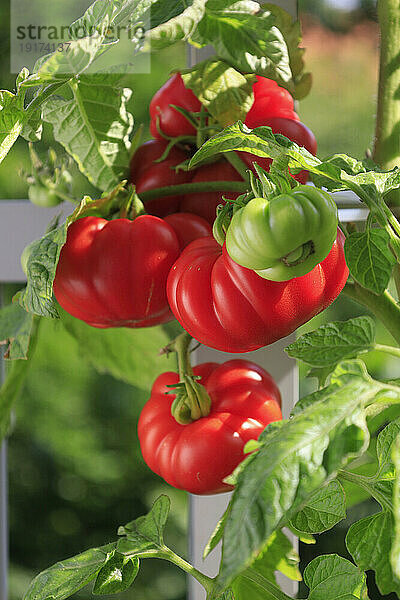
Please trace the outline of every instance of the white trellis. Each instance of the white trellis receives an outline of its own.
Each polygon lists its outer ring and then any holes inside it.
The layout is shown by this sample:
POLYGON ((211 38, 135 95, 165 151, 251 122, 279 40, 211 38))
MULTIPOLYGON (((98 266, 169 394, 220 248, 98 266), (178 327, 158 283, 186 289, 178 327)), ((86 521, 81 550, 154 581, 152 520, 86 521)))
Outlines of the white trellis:
MULTIPOLYGON (((32 205, 26 200, 2 200, 0 204, 0 307, 2 302, 2 284, 12 282, 24 282, 25 277, 20 265, 20 256, 25 246, 33 240, 42 236, 49 221, 63 210, 66 215, 72 208, 66 204, 50 209, 40 209, 32 205)), ((190 525, 189 544, 191 560, 198 568, 212 576, 216 574, 219 558, 218 547, 205 562, 202 558, 203 549, 215 524, 222 514, 228 502, 229 494, 223 494, 209 497, 190 496, 190 525)), ((282 349, 291 341, 292 336, 268 347, 245 355, 267 369, 277 381, 282 393, 284 418, 288 416, 298 397, 298 374, 295 361, 288 358, 282 349)), ((0 458, 0 600, 7 600, 8 596, 7 574, 8 570, 7 467, 7 445, 6 441, 1 445, 0 458)), ((357 201, 352 194, 343 192, 335 195, 342 207, 339 211, 341 221, 360 221, 366 218, 367 210, 357 207, 357 201)), ((196 352, 196 362, 212 361, 223 362, 233 356, 202 346, 196 352)), ((204 600, 205 596, 203 589, 191 578, 189 588, 189 600, 204 600)), ((207 49, 199 51, 190 46, 188 54, 188 64, 192 65, 206 57, 207 49)), ((297 14, 297 0, 276 0, 275 4, 283 7, 295 17, 297 14)), ((297 592, 297 584, 281 576, 280 583, 283 590, 291 596, 297 592)), ((4 364, 0 354, 0 384, 4 377, 4 364)))

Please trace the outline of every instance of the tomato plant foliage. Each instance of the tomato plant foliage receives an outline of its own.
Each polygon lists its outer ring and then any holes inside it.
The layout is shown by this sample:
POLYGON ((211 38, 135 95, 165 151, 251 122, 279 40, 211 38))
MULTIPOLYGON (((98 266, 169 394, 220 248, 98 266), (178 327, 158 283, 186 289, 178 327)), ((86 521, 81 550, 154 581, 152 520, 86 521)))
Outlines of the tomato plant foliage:
POLYGON ((23 252, 28 284, 0 314, 0 339, 12 364, 0 394, 0 437, 7 432, 13 402, 19 397, 43 319, 55 319, 78 341, 82 355, 96 368, 146 391, 163 368, 163 356, 155 356, 158 348, 178 353, 178 373, 163 373, 155 407, 152 398, 143 414, 152 410, 153 428, 138 433, 146 442, 146 460, 173 484, 186 468, 191 479, 176 486, 202 494, 234 488, 229 504, 204 550, 206 556, 221 542, 222 556, 218 575, 211 579, 169 548, 163 538, 171 501, 161 495, 147 514, 119 528, 115 541, 59 562, 37 575, 26 592, 23 600, 64 600, 90 583, 94 595, 122 593, 133 585, 142 560, 154 558, 169 561, 193 576, 206 590, 208 600, 288 600, 276 582, 277 570, 296 581, 303 577, 311 600, 368 598, 365 570, 373 570, 381 594, 400 593, 400 419, 387 423, 388 408, 400 405, 400 382, 372 379, 362 359, 372 349, 400 358, 400 308, 389 289, 392 275, 399 295, 400 224, 388 203, 400 187, 400 169, 339 154, 323 159, 316 156, 316 139, 294 110, 293 99, 304 97, 311 88, 311 76, 305 70, 299 23, 274 4, 231 0, 96 0, 70 27, 70 52, 56 52, 40 58, 31 73, 23 68, 12 91, 0 90, 0 161, 6 156, 19 136, 31 142, 40 141, 44 122, 49 125, 54 139, 96 190, 96 197, 70 198, 67 161, 57 162, 51 152, 47 166, 31 151, 36 200, 72 201, 76 208, 63 224, 57 220, 23 252), (272 383, 275 413, 255 426, 248 406, 254 404, 262 369, 254 365, 253 382, 246 390, 237 378, 226 384, 226 365, 251 364, 241 360, 192 369, 189 357, 190 334, 215 348, 232 352, 249 351, 279 339, 326 307, 345 287, 343 292, 369 309, 391 332, 398 346, 384 346, 375 342, 375 319, 364 315, 344 322, 334 321, 304 335, 286 349, 289 356, 304 362, 319 388, 301 399, 289 419, 280 420, 279 393, 272 383), (197 48, 212 45, 215 56, 170 77, 150 104, 152 141, 144 142, 129 110, 133 95, 118 64, 110 73, 91 73, 97 58, 107 52, 111 58, 119 44, 118 29, 133 22, 147 23, 141 34, 131 34, 132 59, 185 41, 197 48), (343 489, 352 482, 379 503, 380 511, 351 525, 345 541, 353 562, 333 554, 316 557, 300 574, 299 559, 286 533, 287 528, 308 543, 344 519, 349 502, 343 489), (170 461, 166 445, 212 421, 213 394, 219 393, 231 442, 239 451, 231 463, 211 427, 212 444, 206 448, 187 435, 181 464, 170 461), (365 225, 344 225, 337 234, 337 209, 328 193, 351 190, 368 215, 365 225), (157 273, 167 252, 152 229, 144 239, 127 238, 121 255, 122 232, 135 230, 145 222, 167 231, 172 247, 166 268, 157 273), (324 212, 314 203, 312 235, 308 215, 295 235, 294 199, 301 191, 309 199, 317 196, 326 203, 324 212), (98 245, 83 253, 86 238, 76 235, 76 255, 67 278, 72 237, 88 223, 101 224, 98 245), (368 477, 358 472, 357 461, 376 445, 376 473, 368 477), (225 464, 211 487, 203 483, 209 474, 210 450, 225 464), (145 330, 129 328, 166 323, 174 315, 190 333, 179 334, 175 323, 145 330), (228 401, 240 412, 241 441, 231 422, 240 417, 226 407, 228 401), (162 419, 169 428, 163 444, 154 441, 162 419), (221 388, 201 383, 218 378, 210 373, 221 372, 221 388), (216 267, 207 265, 206 246, 213 249, 216 267), (310 176, 318 191, 297 186, 310 176), (244 230, 252 255, 242 257, 244 230), (203 280, 205 273, 215 287, 212 298, 203 280), (278 327, 267 321, 276 312, 278 327), (117 232, 108 242, 103 231, 117 232), (136 315, 140 294, 143 310, 136 315), (379 433, 372 424, 381 418, 379 433), (87 295, 95 313, 88 312, 87 295), (65 302, 66 289, 74 291, 65 302))

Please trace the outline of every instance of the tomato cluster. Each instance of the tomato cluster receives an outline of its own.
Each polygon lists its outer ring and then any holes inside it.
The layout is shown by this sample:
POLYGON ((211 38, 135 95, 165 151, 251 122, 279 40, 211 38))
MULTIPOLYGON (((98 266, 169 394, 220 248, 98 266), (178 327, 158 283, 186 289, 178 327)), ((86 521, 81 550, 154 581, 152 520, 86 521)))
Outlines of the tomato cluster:
MULTIPOLYGON (((178 184, 217 181, 242 181, 242 177, 234 167, 223 158, 212 164, 206 164, 193 171, 185 170, 184 166, 176 168, 190 158, 193 153, 196 131, 194 126, 185 115, 180 113, 176 107, 196 116, 201 109, 201 104, 192 91, 186 88, 179 73, 175 73, 155 94, 150 104, 150 130, 154 138, 140 146, 133 157, 130 167, 130 181, 136 185, 137 194, 150 190, 178 184), (177 139, 177 144, 167 150, 169 140, 177 139)), ((254 102, 245 120, 245 124, 252 128, 264 125, 270 126, 274 133, 281 133, 315 155, 317 150, 316 140, 312 132, 300 120, 294 109, 294 102, 290 93, 272 80, 257 76, 257 81, 253 84, 254 102)), ((222 197, 235 199, 238 193, 228 192, 200 192, 156 198, 146 203, 146 210, 150 214, 162 217, 178 211, 194 213, 204 218, 212 224, 215 219, 217 206, 223 202, 222 197)), ((254 161, 268 171, 271 163, 270 159, 261 158, 245 152, 237 152, 239 156, 247 168, 255 172, 254 161)), ((301 183, 306 183, 308 176, 307 171, 302 171, 293 177, 301 183)))
MULTIPOLYGON (((176 317, 187 333, 182 334, 216 349, 233 353, 252 351, 287 335, 329 305, 341 291, 349 274, 343 254, 344 238, 337 226, 337 207, 326 193, 298 185, 289 193, 269 200, 255 198, 236 211, 226 231, 226 242, 221 246, 213 237, 211 228, 221 196, 235 198, 237 193, 211 191, 155 197, 145 205, 147 213, 133 219, 91 216, 81 217, 69 226, 66 242, 61 251, 54 283, 54 293, 60 305, 72 315, 94 327, 146 327, 164 323, 176 317)), ((151 468, 173 486, 198 494, 218 493, 231 489, 225 480, 243 459, 245 442, 256 438, 269 423, 281 419, 280 393, 272 377, 259 366, 244 360, 231 360, 223 364, 206 363, 191 369, 188 340, 184 348, 175 341, 180 373, 165 372, 155 381, 150 398, 140 416, 138 434, 144 459, 151 468)), ((166 186, 214 181, 242 181, 242 176, 224 157, 191 171, 184 168, 194 151, 197 117, 202 108, 194 94, 184 86, 181 76, 176 73, 155 95, 150 106, 152 139, 139 147, 130 164, 130 177, 139 195, 166 186)), ((254 86, 254 103, 245 120, 249 127, 268 125, 316 154, 315 136, 298 120, 291 95, 272 81, 259 76, 254 86)), ((244 152, 237 154, 248 168, 256 172, 253 161, 268 171, 270 161, 244 152)), ((301 183, 307 179, 307 172, 295 176, 301 183)))

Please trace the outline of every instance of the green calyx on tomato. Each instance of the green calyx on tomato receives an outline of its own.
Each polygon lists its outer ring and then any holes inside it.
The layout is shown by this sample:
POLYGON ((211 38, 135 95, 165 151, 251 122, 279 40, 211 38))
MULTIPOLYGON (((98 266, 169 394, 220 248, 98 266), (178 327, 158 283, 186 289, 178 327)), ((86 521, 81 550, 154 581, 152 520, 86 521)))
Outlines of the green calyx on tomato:
POLYGON ((153 384, 151 396, 142 410, 138 424, 138 437, 145 464, 172 486, 197 494, 212 494, 225 492, 233 488, 225 480, 245 457, 244 447, 251 440, 256 440, 268 424, 282 419, 280 392, 271 375, 258 365, 243 359, 234 359, 221 364, 208 362, 193 367, 194 376, 198 378, 211 399, 212 405, 208 415, 185 425, 178 424, 171 414, 171 405, 175 400, 169 390, 178 383, 179 375, 173 372, 162 373, 153 384))
POLYGON ((167 352, 175 351, 177 355, 179 378, 179 382, 173 386, 173 392, 176 396, 171 406, 171 414, 180 425, 185 425, 209 415, 211 408, 211 400, 205 388, 198 381, 198 377, 195 376, 190 361, 190 351, 189 349, 192 338, 186 331, 177 337, 167 348, 167 352))
POLYGON ((296 277, 300 277, 311 271, 314 267, 326 258, 330 251, 337 234, 338 217, 336 204, 327 192, 308 186, 300 185, 287 193, 281 194, 268 201, 264 198, 253 198, 246 206, 235 212, 226 233, 226 249, 231 258, 240 265, 253 270, 263 278, 273 281, 286 281, 296 277))

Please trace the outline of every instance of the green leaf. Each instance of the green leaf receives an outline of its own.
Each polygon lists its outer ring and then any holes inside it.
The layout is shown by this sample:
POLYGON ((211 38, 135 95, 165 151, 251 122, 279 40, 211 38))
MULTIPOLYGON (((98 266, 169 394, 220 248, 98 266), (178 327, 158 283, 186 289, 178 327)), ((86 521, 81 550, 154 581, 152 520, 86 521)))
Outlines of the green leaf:
POLYGON ((205 547, 203 554, 203 560, 208 556, 221 540, 223 536, 224 529, 226 521, 230 511, 231 504, 229 503, 227 508, 221 518, 218 522, 212 534, 205 547))
POLYGON ((230 64, 236 69, 245 73, 253 73, 275 79, 279 82, 284 83, 291 81, 292 75, 290 67, 288 49, 284 37, 276 25, 276 17, 268 10, 260 11, 256 14, 249 13, 247 3, 228 3, 217 0, 208 0, 206 7, 205 17, 199 23, 194 38, 194 42, 202 46, 212 44, 218 56, 230 64))
POLYGON ((192 69, 181 74, 186 88, 190 88, 212 116, 224 127, 240 119, 245 119, 247 113, 250 109, 254 101, 254 97, 252 89, 253 77, 248 75, 243 75, 223 61, 215 59, 201 62, 192 69))
POLYGON ((311 73, 304 73, 305 64, 303 58, 305 49, 300 47, 302 39, 300 20, 293 21, 292 16, 280 6, 268 2, 263 4, 262 10, 270 11, 274 16, 276 25, 282 33, 288 49, 290 68, 292 72, 293 84, 290 88, 294 98, 299 100, 307 96, 312 86, 312 78, 311 73))
POLYGON ((69 30, 71 37, 76 40, 84 37, 85 36, 90 37, 97 28, 100 32, 105 21, 110 22, 114 7, 112 2, 104 2, 104 0, 95 0, 88 8, 82 16, 76 20, 70 25, 69 30))
MULTIPOLYGON (((270 127, 258 127, 254 129, 250 129, 240 121, 224 129, 205 142, 192 158, 190 162, 190 169, 199 163, 221 152, 238 150, 252 153, 257 156, 279 159, 287 155, 293 161, 289 163, 289 167, 300 167, 309 170, 313 168, 319 172, 318 167, 323 163, 316 157, 315 157, 304 148, 300 148, 297 144, 280 134, 273 134, 270 127)), ((340 181, 340 171, 335 168, 334 173, 340 181)))
POLYGON ((340 166, 329 160, 322 161, 281 134, 273 134, 269 127, 259 127, 251 130, 239 121, 212 137, 199 149, 190 162, 190 169, 202 161, 222 152, 234 151, 246 151, 258 156, 271 158, 280 162, 285 156, 288 160, 288 166, 292 173, 305 169, 319 176, 319 186, 324 185, 329 189, 344 190, 351 190, 359 196, 371 210, 377 211, 382 210, 380 203, 384 195, 390 191, 400 187, 400 168, 396 167, 389 172, 371 171, 350 175, 340 166), (333 187, 325 183, 330 181, 334 182, 333 187))
POLYGON ((396 440, 400 434, 400 419, 397 419, 386 426, 379 434, 377 440, 377 445, 376 450, 378 459, 379 467, 375 477, 376 479, 395 480, 395 465, 393 459, 393 454, 396 440))
POLYGON ((136 557, 125 557, 117 552, 110 557, 98 573, 92 593, 95 595, 101 595, 121 593, 129 588, 133 583, 139 570, 139 559, 136 557))
POLYGON ((142 328, 136 329, 122 328, 100 329, 92 327, 83 322, 71 316, 59 307, 59 311, 62 322, 67 331, 77 340, 83 357, 89 361, 98 372, 111 374, 116 378, 142 389, 148 391, 156 377, 166 369, 165 357, 157 355, 159 350, 167 345, 170 339, 162 327, 142 328))
POLYGON ((275 530, 288 522, 309 500, 320 487, 335 477, 339 469, 351 459, 363 453, 368 445, 369 439, 363 407, 364 403, 372 400, 381 391, 381 385, 365 376, 354 367, 353 371, 344 368, 342 375, 337 375, 335 383, 321 391, 318 400, 268 434, 268 428, 262 437, 262 445, 254 457, 238 475, 237 484, 232 497, 232 508, 225 525, 221 569, 217 580, 221 589, 225 589, 239 573, 249 566, 275 530))
POLYGON ((392 271, 396 260, 389 248, 389 235, 384 229, 373 229, 367 228, 365 232, 355 232, 345 239, 345 258, 351 274, 358 283, 377 294, 382 294, 388 286, 392 271))
POLYGON ((307 600, 336 600, 340 598, 344 600, 348 600, 351 598, 357 598, 362 599, 367 597, 366 576, 355 566, 347 560, 335 554, 319 556, 308 564, 304 572, 304 582, 311 589, 307 600))
POLYGON ((33 315, 28 313, 17 304, 14 303, 5 307, 0 310, 0 345, 7 344, 7 349, 4 357, 10 359, 26 359, 27 356, 30 338, 33 325, 33 315))
POLYGON ((126 536, 117 543, 117 550, 123 554, 139 554, 153 550, 159 550, 164 547, 163 532, 168 518, 170 507, 170 501, 167 496, 161 495, 154 503, 152 508, 148 514, 137 519, 119 528, 118 534, 126 536))
POLYGON ((24 110, 25 91, 21 87, 22 82, 29 76, 29 72, 25 67, 17 77, 16 83, 17 85, 17 93, 15 94, 7 90, 0 90, 0 164, 10 150, 22 131, 30 115, 24 110))
POLYGON ((328 367, 318 368, 317 367, 309 369, 306 374, 306 377, 312 378, 313 377, 317 378, 318 382, 318 387, 321 388, 325 387, 327 380, 333 369, 334 365, 328 367))
POLYGON ((400 432, 392 445, 392 459, 395 466, 395 479, 393 493, 393 504, 394 526, 394 539, 392 545, 391 553, 390 557, 392 570, 395 577, 400 581, 400 432))
MULTIPOLYGON (((101 49, 104 42, 104 34, 95 31, 93 35, 76 40, 71 41, 67 49, 61 52, 57 51, 39 59, 35 66, 34 71, 23 83, 23 87, 35 87, 41 85, 58 82, 66 82, 73 77, 81 74, 89 67, 101 49)), ((103 26, 104 29, 106 23, 103 26)))
POLYGON ((375 337, 375 324, 373 318, 366 316, 361 316, 344 322, 338 321, 323 325, 317 329, 302 336, 286 348, 285 350, 290 357, 297 358, 314 367, 326 367, 334 365, 343 360, 357 356, 360 353, 372 349, 375 337))
POLYGON ((291 522, 298 530, 308 533, 321 533, 330 529, 340 521, 346 517, 346 501, 343 489, 338 480, 333 480, 325 487, 317 491, 303 508, 293 518, 291 522))
MULTIPOLYGON (((359 360, 348 360, 350 361, 345 361, 336 366, 331 374, 329 390, 339 389, 347 378, 356 378, 360 377, 368 381, 373 381, 370 377, 364 363, 359 360)), ((316 391, 300 399, 295 405, 292 411, 292 416, 302 412, 308 407, 317 403, 325 397, 327 387, 316 391)), ((381 386, 377 381, 377 389, 381 386)))
MULTIPOLYGON (((301 581, 301 577, 298 567, 299 558, 291 543, 281 530, 275 532, 268 541, 264 549, 252 565, 251 570, 256 572, 268 580, 275 583, 275 572, 278 571, 284 574, 291 579, 297 581, 301 581)), ((232 584, 232 588, 235 600, 247 600, 249 597, 252 600, 266 600, 266 592, 258 584, 246 577, 246 572, 234 580, 232 584)))
POLYGON ((31 113, 29 118, 25 120, 22 130, 20 134, 24 139, 30 142, 36 142, 41 140, 43 128, 41 110, 37 109, 31 113))
POLYGON ((27 287, 22 291, 17 293, 15 297, 23 308, 27 311, 36 315, 54 318, 58 318, 58 312, 53 300, 53 282, 61 249, 66 240, 67 232, 67 222, 59 227, 48 232, 39 240, 30 244, 30 253, 27 262, 27 287))
POLYGON ((316 544, 316 540, 314 536, 301 531, 295 528, 292 522, 287 526, 290 530, 299 540, 301 542, 308 545, 312 545, 316 544))
POLYGON ((126 174, 129 161, 129 137, 133 124, 132 116, 126 111, 126 105, 131 93, 131 89, 118 87, 119 76, 100 74, 84 76, 67 84, 72 97, 51 97, 44 106, 43 119, 52 125, 54 137, 76 161, 81 171, 91 183, 103 192, 107 192, 117 185, 126 174))
POLYGON ((198 24, 204 16, 207 0, 192 0, 188 2, 174 2, 171 6, 177 5, 178 14, 169 15, 167 20, 165 15, 161 18, 152 10, 151 15, 152 27, 146 34, 146 42, 144 49, 150 51, 159 50, 179 41, 184 41, 189 39, 194 33, 198 24), (154 25, 156 17, 159 24, 154 25))
POLYGON ((109 556, 114 552, 116 543, 100 547, 91 549, 69 559, 59 562, 42 572, 33 580, 23 598, 23 600, 64 600, 82 588, 95 578, 99 571, 106 562, 109 556))
POLYGON ((35 352, 38 335, 39 324, 39 320, 34 318, 32 322, 32 327, 30 333, 30 342, 25 360, 16 360, 12 361, 10 366, 6 372, 6 378, 0 389, 0 442, 8 432, 10 421, 10 415, 13 406, 18 399, 22 390, 29 370, 32 363, 31 360, 35 352))
POLYGON ((384 595, 392 592, 400 594, 400 579, 397 579, 393 573, 389 558, 394 538, 394 521, 392 513, 388 511, 383 511, 377 514, 367 517, 353 524, 348 531, 346 538, 346 543, 348 550, 359 567, 364 570, 374 570, 376 582, 380 592, 384 595))

